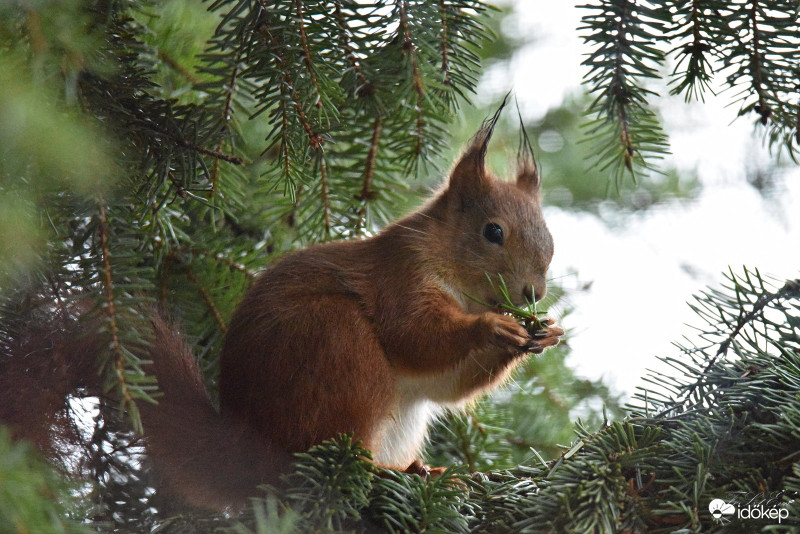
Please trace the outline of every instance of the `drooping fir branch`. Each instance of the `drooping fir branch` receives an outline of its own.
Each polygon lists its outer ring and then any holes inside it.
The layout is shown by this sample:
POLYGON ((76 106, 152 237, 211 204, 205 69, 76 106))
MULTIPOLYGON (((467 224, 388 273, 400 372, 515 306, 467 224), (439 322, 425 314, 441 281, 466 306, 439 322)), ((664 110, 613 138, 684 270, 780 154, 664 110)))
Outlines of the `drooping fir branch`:
POLYGON ((363 174, 363 183, 357 198, 362 204, 358 212, 358 220, 356 224, 356 231, 361 232, 364 228, 366 224, 367 212, 367 207, 374 196, 372 189, 375 173, 375 165, 382 128, 382 124, 381 117, 377 117, 374 122, 368 151, 366 161, 366 165, 363 174))
POLYGON ((589 137, 597 144, 597 163, 603 169, 610 168, 612 176, 619 182, 624 172, 635 178, 637 169, 654 169, 652 162, 667 151, 666 138, 650 105, 655 93, 646 87, 647 80, 661 78, 665 52, 676 57, 676 66, 671 75, 671 94, 683 94, 687 100, 699 98, 710 88, 715 72, 726 73, 721 93, 730 88, 731 101, 741 104, 739 116, 755 112, 761 125, 766 126, 767 139, 771 148, 785 147, 795 160, 799 137, 797 107, 800 96, 800 59, 796 52, 800 36, 796 3, 791 0, 748 0, 743 2, 723 3, 704 0, 684 0, 658 3, 645 0, 599 0, 583 7, 589 13, 583 17, 584 41, 593 49, 583 64, 590 68, 583 81, 595 98, 589 108, 589 114, 593 117, 588 126, 589 137), (670 48, 656 43, 674 43, 670 48))
POLYGON ((331 220, 331 210, 330 193, 328 175, 328 170, 324 154, 320 149, 319 156, 320 196, 322 205, 323 232, 326 237, 330 237, 332 225, 331 220))
POLYGON ((87 284, 89 288, 96 287, 98 291, 100 322, 102 329, 108 337, 107 354, 99 354, 99 368, 106 378, 106 392, 116 390, 121 407, 126 410, 135 431, 142 431, 136 401, 152 402, 151 394, 154 389, 154 379, 146 375, 142 368, 144 361, 143 356, 148 337, 147 330, 149 323, 147 318, 142 316, 140 310, 147 306, 148 298, 133 294, 137 288, 145 290, 149 285, 145 277, 149 273, 138 265, 132 247, 135 242, 129 231, 139 229, 120 225, 114 231, 105 201, 99 200, 95 225, 96 239, 93 254, 86 258, 90 263, 98 262, 96 273, 85 272, 73 283, 87 284))
POLYGON ((649 107, 648 98, 657 94, 644 86, 645 80, 658 78, 658 70, 664 59, 663 52, 653 46, 652 38, 658 27, 654 10, 649 3, 633 0, 603 0, 596 5, 584 6, 590 13, 582 17, 584 40, 593 50, 583 64, 590 69, 583 80, 595 98, 587 111, 593 118, 587 126, 587 134, 596 147, 596 161, 602 169, 611 168, 611 174, 618 185, 626 172, 635 180, 640 169, 654 169, 650 160, 660 158, 667 151, 666 138, 653 111, 649 107))
MULTIPOLYGON (((244 160, 240 157, 235 155, 227 154, 220 152, 219 149, 210 149, 195 144, 187 139, 173 138, 173 141, 180 146, 194 150, 201 154, 209 156, 217 160, 221 160, 229 163, 238 164, 242 164, 244 160)), ((156 132, 166 135, 170 135, 169 133, 151 126, 156 132)))
POLYGON ((800 29, 796 2, 789 0, 751 0, 745 3, 723 4, 716 9, 715 14, 727 22, 721 33, 720 53, 722 66, 729 70, 725 82, 731 88, 737 90, 735 101, 741 105, 738 115, 742 116, 752 112, 758 114, 758 121, 767 128, 770 147, 782 145, 789 149, 794 158, 797 145, 793 143, 797 134, 797 126, 794 109, 800 94, 800 60, 797 53, 797 44, 800 40, 800 29))
POLYGON ((335 2, 334 11, 334 15, 336 22, 339 27, 339 38, 346 56, 356 80, 352 95, 362 97, 371 95, 374 89, 366 78, 363 71, 362 65, 352 45, 350 34, 353 29, 346 23, 342 10, 342 1, 335 2))
POLYGON ((179 254, 187 252, 202 257, 210 257, 228 267, 232 270, 242 273, 250 280, 254 279, 256 275, 256 272, 240 262, 238 262, 220 253, 214 253, 198 248, 192 248, 186 251, 180 249, 176 250, 179 254))
MULTIPOLYGON (((233 103, 234 95, 237 89, 237 81, 239 70, 240 52, 237 51, 234 56, 227 85, 223 87, 226 93, 220 117, 221 126, 220 129, 221 136, 215 149, 218 153, 221 149, 229 131, 233 110, 233 103)), ((210 195, 212 199, 217 195, 220 172, 220 159, 214 158, 210 180, 211 184, 210 195)), ((240 157, 239 164, 244 161, 240 157)))
POLYGON ((441 69, 443 73, 443 78, 442 83, 446 86, 451 85, 450 72, 450 49, 448 23, 446 9, 445 0, 438 0, 441 20, 441 54, 442 58, 441 65, 441 69))
MULTIPOLYGON (((336 236, 354 235, 365 226, 364 202, 384 219, 391 210, 391 197, 383 195, 440 150, 445 138, 444 125, 455 110, 456 95, 466 95, 475 87, 478 64, 476 53, 468 47, 486 35, 485 25, 477 19, 486 8, 481 2, 461 0, 432 4, 416 0, 382 3, 322 2, 289 0, 241 6, 223 18, 214 38, 214 69, 222 75, 221 52, 241 52, 239 77, 252 85, 253 106, 249 113, 254 121, 266 120, 266 145, 262 159, 269 165, 266 175, 269 187, 277 193, 270 217, 276 221, 319 216, 318 206, 306 205, 330 199, 329 207, 343 215, 328 226, 336 236), (369 168, 370 197, 360 197, 364 176, 355 170, 369 168), (375 119, 381 119, 380 146, 370 142, 375 119), (325 170, 320 171, 318 150, 324 147, 325 170), (324 184, 310 183, 311 177, 326 179, 324 184), (443 63, 443 50, 448 59, 443 63)), ((304 242, 330 238, 324 216, 298 224, 304 242)), ((224 12, 231 3, 221 0, 211 7, 224 12)))
POLYGON ((304 18, 302 0, 294 0, 296 16, 297 27, 300 40, 300 45, 302 52, 303 62, 309 75, 312 91, 316 98, 314 105, 321 105, 321 99, 322 97, 315 72, 311 53, 306 33, 304 18))
POLYGON ((99 221, 98 230, 100 241, 100 252, 102 264, 102 283, 105 302, 104 307, 108 323, 108 330, 111 343, 111 353, 121 395, 124 405, 130 404, 132 400, 124 375, 124 363, 119 335, 112 277, 111 270, 109 240, 108 234, 109 232, 105 209, 101 201, 99 205, 99 221))
POLYGON ((751 61, 751 76, 753 89, 756 93, 758 102, 753 106, 753 110, 759 114, 761 124, 766 125, 772 112, 766 101, 765 91, 764 82, 765 84, 764 59, 763 54, 761 49, 763 45, 763 36, 759 26, 759 4, 758 0, 754 0, 750 8, 747 19, 750 33, 751 33, 750 53, 751 61))
POLYGON ((415 104, 414 108, 416 117, 415 124, 414 141, 415 139, 412 161, 417 161, 422 152, 422 146, 424 139, 424 132, 425 120, 423 116, 423 102, 425 98, 425 90, 421 76, 420 69, 418 62, 417 49, 411 37, 408 18, 408 4, 407 0, 402 0, 398 3, 399 17, 399 30, 402 40, 401 46, 403 53, 411 68, 411 81, 415 97, 415 104))
POLYGON ((496 8, 474 0, 438 0, 438 8, 441 28, 440 47, 442 77, 440 86, 434 86, 434 91, 440 93, 441 97, 450 105, 454 113, 457 107, 457 97, 466 98, 464 88, 476 85, 481 68, 481 61, 473 42, 462 37, 464 33, 473 33, 493 38, 491 31, 485 24, 485 13, 496 8))
POLYGON ((676 64, 671 76, 671 94, 676 95, 684 94, 686 102, 694 99, 703 100, 705 92, 709 90, 713 72, 712 63, 715 53, 711 40, 718 34, 718 25, 727 25, 726 20, 720 20, 715 13, 716 6, 714 0, 683 0, 664 5, 663 10, 673 9, 674 13, 670 18, 668 15, 664 33, 671 42, 676 42, 669 53, 676 55, 676 64))

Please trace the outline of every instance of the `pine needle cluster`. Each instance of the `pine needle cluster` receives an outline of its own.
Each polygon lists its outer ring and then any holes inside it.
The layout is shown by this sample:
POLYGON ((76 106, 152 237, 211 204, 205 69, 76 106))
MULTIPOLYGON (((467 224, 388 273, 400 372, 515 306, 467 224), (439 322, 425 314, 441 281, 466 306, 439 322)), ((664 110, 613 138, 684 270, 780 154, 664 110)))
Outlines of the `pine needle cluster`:
POLYGON ((588 69, 583 82, 594 98, 588 110, 590 117, 587 127, 590 142, 595 144, 597 166, 608 170, 618 185, 626 174, 635 180, 638 172, 657 170, 656 162, 668 152, 667 137, 652 106, 657 93, 657 82, 665 79, 672 95, 684 95, 686 100, 703 100, 716 84, 731 103, 739 106, 738 116, 756 115, 771 150, 787 152, 796 163, 800 139, 800 92, 797 81, 800 70, 800 27, 796 2, 783 0, 728 2, 697 0, 673 0, 665 2, 634 0, 601 0, 584 6, 582 37, 592 50, 583 63, 588 69))

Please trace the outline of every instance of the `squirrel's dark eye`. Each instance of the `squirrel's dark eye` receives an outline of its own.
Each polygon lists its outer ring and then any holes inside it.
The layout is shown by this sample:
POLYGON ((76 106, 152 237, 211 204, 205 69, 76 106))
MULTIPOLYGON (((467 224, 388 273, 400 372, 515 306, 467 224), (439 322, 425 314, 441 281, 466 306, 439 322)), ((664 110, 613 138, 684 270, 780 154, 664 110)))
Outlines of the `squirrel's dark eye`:
POLYGON ((483 234, 486 239, 491 242, 499 245, 503 245, 504 239, 503 231, 502 227, 495 223, 489 223, 484 227, 483 234))

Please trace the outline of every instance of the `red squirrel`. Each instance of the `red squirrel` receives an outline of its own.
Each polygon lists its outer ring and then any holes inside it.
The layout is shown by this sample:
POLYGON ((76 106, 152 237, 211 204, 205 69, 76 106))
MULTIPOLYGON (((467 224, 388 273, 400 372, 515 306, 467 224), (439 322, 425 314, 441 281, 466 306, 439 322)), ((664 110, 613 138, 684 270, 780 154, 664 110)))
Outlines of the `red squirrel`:
MULTIPOLYGON (((516 305, 544 296, 547 270, 553 254, 553 242, 541 213, 538 174, 533 166, 521 169, 514 184, 498 180, 485 170, 484 159, 490 129, 480 132, 452 170, 447 186, 419 209, 370 238, 317 245, 290 254, 261 275, 245 296, 230 322, 220 362, 220 406, 222 415, 242 422, 285 450, 300 451, 344 431, 361 440, 379 464, 405 469, 419 457, 429 422, 445 407, 458 406, 502 382, 532 342, 527 332, 515 319, 489 310, 466 296, 489 302, 497 298, 486 274, 502 275, 516 305)), ((560 329, 551 328, 546 337, 536 339, 536 350, 557 343, 560 329)))
MULTIPOLYGON (((534 339, 514 318, 490 310, 470 298, 496 304, 492 281, 501 276, 515 305, 542 298, 546 290, 546 275, 553 253, 553 241, 541 213, 540 180, 534 160, 522 158, 515 182, 500 181, 485 169, 486 149, 497 115, 477 133, 453 168, 446 184, 421 208, 369 238, 316 245, 289 254, 259 276, 231 318, 220 361, 219 414, 212 405, 197 364, 180 334, 163 320, 155 318, 150 359, 162 393, 158 405, 140 403, 145 438, 164 491, 193 506, 216 509, 241 507, 259 483, 275 482, 291 461, 291 455, 342 433, 350 433, 370 450, 377 465, 423 473, 426 469, 418 460, 430 421, 448 407, 458 407, 501 383, 527 352, 539 352, 558 343, 563 330, 549 323, 534 339)), ((83 344, 73 350, 68 343, 55 351, 93 353, 96 349, 83 344)))

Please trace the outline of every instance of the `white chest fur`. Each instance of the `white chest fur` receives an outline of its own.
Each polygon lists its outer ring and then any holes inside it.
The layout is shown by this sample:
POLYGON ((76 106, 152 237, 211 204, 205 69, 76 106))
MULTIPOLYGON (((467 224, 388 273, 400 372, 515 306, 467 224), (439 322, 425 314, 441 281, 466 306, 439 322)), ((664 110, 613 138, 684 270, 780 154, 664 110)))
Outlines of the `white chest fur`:
POLYGON ((429 423, 434 419, 439 412, 438 406, 430 400, 424 399, 407 399, 398 404, 391 417, 384 421, 384 426, 383 438, 379 447, 374 453, 375 461, 384 465, 401 468, 407 466, 418 458, 426 437, 429 423))
POLYGON ((382 422, 382 439, 380 445, 373 451, 375 461, 384 465, 396 467, 405 467, 418 458, 427 435, 429 424, 444 411, 446 407, 454 407, 460 404, 452 398, 453 384, 459 373, 459 368, 439 375, 422 378, 403 377, 398 379, 396 403, 390 417, 382 422))
MULTIPOLYGON (((424 377, 399 377, 397 383, 397 392, 395 405, 390 416, 381 423, 382 440, 373 452, 374 460, 381 464, 394 467, 405 467, 415 460, 420 458, 420 453, 427 435, 429 424, 448 407, 452 408, 462 405, 468 399, 460 399, 458 393, 458 383, 464 370, 462 364, 449 371, 436 375, 424 377)), ((451 296, 463 307, 465 306, 463 294, 450 284, 438 277, 432 282, 451 296)))

